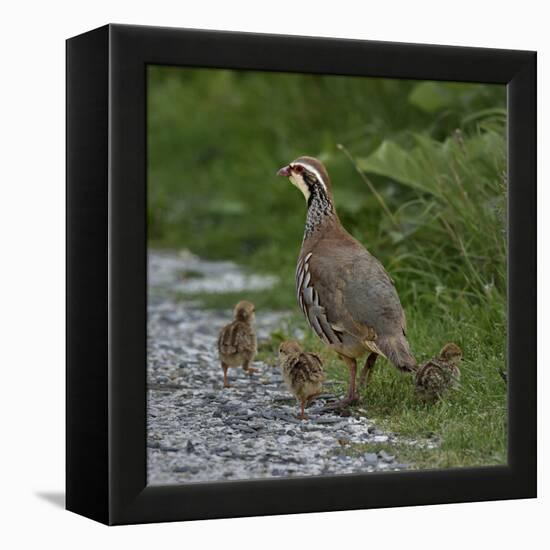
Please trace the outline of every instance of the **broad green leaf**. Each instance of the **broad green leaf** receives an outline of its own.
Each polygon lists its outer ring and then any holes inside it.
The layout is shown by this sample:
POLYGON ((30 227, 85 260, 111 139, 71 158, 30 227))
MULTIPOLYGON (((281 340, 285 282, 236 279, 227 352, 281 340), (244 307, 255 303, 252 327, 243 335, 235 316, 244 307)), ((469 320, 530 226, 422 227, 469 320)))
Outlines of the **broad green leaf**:
POLYGON ((484 92, 477 85, 468 83, 446 82, 438 82, 429 81, 417 83, 411 91, 408 98, 409 102, 423 111, 427 113, 434 113, 443 109, 460 110, 469 106, 471 109, 475 103, 479 101, 480 95, 484 92))
POLYGON ((494 133, 488 132, 465 138, 461 135, 454 136, 441 143, 423 135, 414 135, 416 145, 407 150, 393 141, 385 140, 369 157, 357 159, 358 167, 365 172, 379 175, 424 192, 440 197, 445 195, 444 186, 451 181, 455 184, 463 180, 476 191, 476 186, 469 175, 474 169, 481 178, 487 170, 487 166, 494 164, 503 153, 502 138, 494 133))
POLYGON ((403 184, 416 188, 421 191, 429 192, 433 193, 434 191, 429 184, 426 172, 422 165, 422 152, 420 148, 416 148, 411 151, 407 151, 394 142, 386 140, 367 158, 358 159, 358 165, 360 169, 368 173, 372 173, 387 177, 403 184))
POLYGON ((449 105, 454 102, 456 96, 450 90, 439 83, 435 82, 421 82, 413 88, 409 96, 409 102, 413 105, 428 113, 433 113, 449 105))

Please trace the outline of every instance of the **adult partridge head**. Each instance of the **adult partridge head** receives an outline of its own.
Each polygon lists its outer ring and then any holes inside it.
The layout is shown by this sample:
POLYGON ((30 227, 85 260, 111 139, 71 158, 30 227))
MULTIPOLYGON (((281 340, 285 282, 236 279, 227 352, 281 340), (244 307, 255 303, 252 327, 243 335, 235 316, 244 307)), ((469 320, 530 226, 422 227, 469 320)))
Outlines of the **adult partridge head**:
POLYGON ((282 167, 276 175, 288 177, 293 185, 295 185, 302 193, 309 204, 310 197, 323 194, 326 195, 332 199, 332 194, 330 178, 323 164, 315 158, 307 156, 303 156, 298 158, 286 166, 282 167))

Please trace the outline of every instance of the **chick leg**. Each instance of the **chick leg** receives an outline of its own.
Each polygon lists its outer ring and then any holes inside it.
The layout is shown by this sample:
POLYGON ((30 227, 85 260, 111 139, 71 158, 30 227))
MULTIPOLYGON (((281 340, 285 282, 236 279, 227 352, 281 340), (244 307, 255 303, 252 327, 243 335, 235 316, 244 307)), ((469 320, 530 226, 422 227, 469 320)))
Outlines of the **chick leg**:
POLYGON ((305 400, 301 400, 300 402, 301 408, 300 420, 305 420, 309 418, 305 415, 305 405, 306 401, 305 400))
POLYGON ((254 373, 259 372, 259 369, 248 366, 250 365, 250 361, 246 361, 243 365, 243 370, 250 375, 254 373))
POLYGON ((228 365, 222 362, 222 367, 224 375, 224 388, 229 388, 230 386, 228 380, 227 372, 228 370, 228 365))
POLYGON ((372 374, 373 369, 378 356, 375 352, 371 352, 367 358, 364 366, 361 372, 359 382, 359 387, 368 387, 372 374))
POLYGON ((314 394, 309 396, 306 400, 306 406, 309 406, 313 400, 314 400, 321 394, 321 390, 320 390, 314 394))

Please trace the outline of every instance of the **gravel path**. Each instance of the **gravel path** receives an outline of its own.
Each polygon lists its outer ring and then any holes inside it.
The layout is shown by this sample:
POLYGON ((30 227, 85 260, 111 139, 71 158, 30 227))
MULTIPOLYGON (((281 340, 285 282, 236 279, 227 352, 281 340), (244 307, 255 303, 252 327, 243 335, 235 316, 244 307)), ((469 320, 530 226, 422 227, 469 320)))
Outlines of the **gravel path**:
MULTIPOLYGON (((299 421, 296 417, 297 405, 285 388, 278 368, 256 361, 253 366, 261 370, 250 378, 240 369, 229 369, 231 389, 223 389, 223 377, 216 351, 217 336, 221 327, 231 319, 231 311, 202 310, 199 302, 177 302, 174 292, 223 292, 265 288, 277 282, 272 278, 246 275, 234 264, 227 262, 206 262, 187 253, 149 252, 148 360, 148 480, 151 485, 274 477, 407 469, 407 465, 397 463, 393 457, 382 452, 350 457, 340 452, 343 443, 394 442, 396 436, 380 432, 364 417, 342 417, 320 412, 320 408, 335 395, 323 394, 308 410, 309 420, 299 421)), ((285 314, 257 311, 256 322, 258 340, 268 338, 284 319, 285 314)), ((330 381, 326 386, 329 393, 330 381)))

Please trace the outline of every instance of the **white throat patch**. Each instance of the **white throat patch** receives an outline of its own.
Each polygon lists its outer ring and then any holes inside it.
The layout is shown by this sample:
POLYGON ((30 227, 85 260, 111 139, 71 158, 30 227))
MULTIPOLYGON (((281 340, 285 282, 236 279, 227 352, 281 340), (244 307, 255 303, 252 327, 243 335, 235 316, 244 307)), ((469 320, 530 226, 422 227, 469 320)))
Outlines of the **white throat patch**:
POLYGON ((308 201, 311 194, 310 191, 301 174, 292 173, 289 178, 292 184, 294 185, 301 191, 305 198, 306 202, 308 201))
MULTIPOLYGON (((294 185, 301 191, 305 198, 306 202, 308 201, 311 194, 309 190, 308 186, 305 182, 302 174, 293 173, 289 178, 292 184, 294 185)), ((295 162, 290 165, 291 169, 294 166, 302 166, 304 170, 309 172, 315 175, 317 181, 322 187, 326 192, 327 190, 326 186, 319 172, 314 168, 308 164, 303 163, 299 162, 295 162)))

